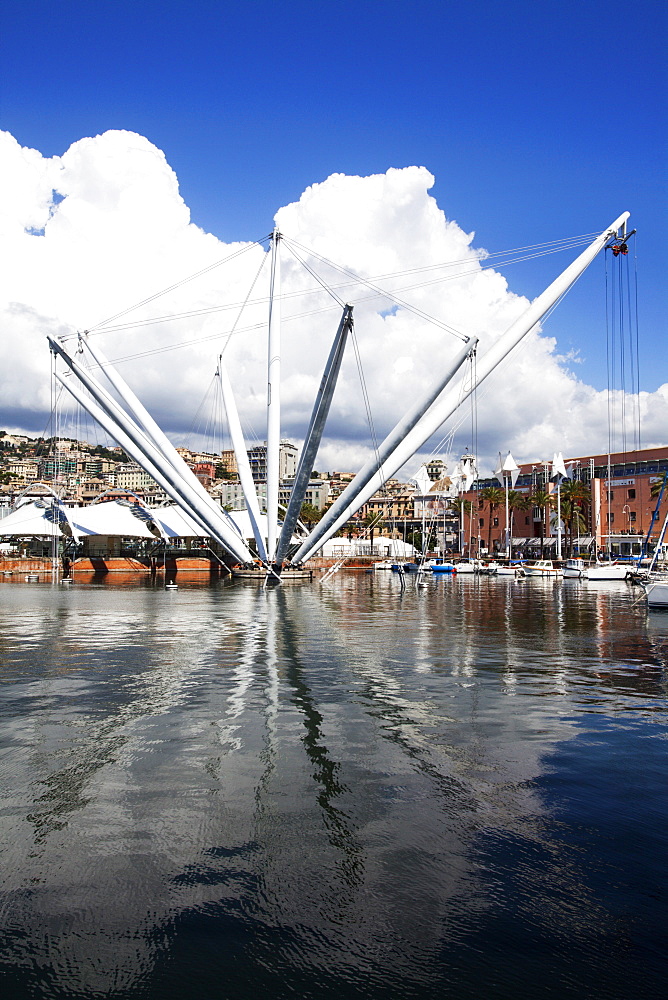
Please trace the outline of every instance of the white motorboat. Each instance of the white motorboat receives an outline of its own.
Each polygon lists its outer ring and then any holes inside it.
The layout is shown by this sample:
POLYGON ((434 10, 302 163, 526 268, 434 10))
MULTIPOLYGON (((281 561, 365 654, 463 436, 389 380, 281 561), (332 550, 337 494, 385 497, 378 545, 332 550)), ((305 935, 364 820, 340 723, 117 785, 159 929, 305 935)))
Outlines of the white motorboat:
POLYGON ((580 558, 573 558, 571 559, 567 559, 563 567, 563 577, 566 579, 586 579, 586 569, 587 567, 584 559, 580 558))
POLYGON ((664 580, 650 580, 642 584, 646 593, 648 607, 653 608, 664 608, 668 609, 668 579, 664 580))
POLYGON ((527 564, 524 568, 526 576, 532 578, 554 578, 562 576, 562 572, 561 568, 554 566, 552 560, 538 560, 532 564, 527 564))
POLYGON ((527 576, 524 567, 516 565, 509 565, 499 564, 497 566, 495 575, 501 577, 511 577, 517 579, 523 579, 527 576))
POLYGON ((374 562, 373 565, 373 571, 391 571, 396 564, 391 560, 382 560, 384 561, 374 562))
POLYGON ((463 560, 454 564, 454 571, 459 575, 472 575, 479 572, 479 561, 470 559, 472 560, 463 560))
POLYGON ((580 558, 567 559, 562 570, 564 578, 586 579, 592 581, 623 581, 627 579, 631 570, 629 566, 615 562, 605 562, 589 563, 580 558))

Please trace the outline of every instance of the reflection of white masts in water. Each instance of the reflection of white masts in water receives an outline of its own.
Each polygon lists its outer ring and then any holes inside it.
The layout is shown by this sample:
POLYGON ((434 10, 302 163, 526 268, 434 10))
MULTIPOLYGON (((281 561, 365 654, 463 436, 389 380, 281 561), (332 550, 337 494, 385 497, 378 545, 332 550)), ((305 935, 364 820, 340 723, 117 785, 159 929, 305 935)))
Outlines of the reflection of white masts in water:
POLYGON ((279 698, 278 663, 277 646, 279 632, 277 622, 278 613, 276 605, 276 599, 272 600, 273 595, 271 590, 262 592, 265 601, 266 613, 266 649, 265 662, 267 679, 265 716, 267 723, 268 745, 272 751, 276 751, 277 731, 277 722, 279 698))
POLYGON ((247 708, 247 696, 254 679, 254 664, 260 661, 262 626, 258 620, 259 617, 252 605, 260 603, 257 591, 248 591, 250 605, 246 619, 248 624, 241 652, 233 672, 234 685, 228 696, 228 707, 220 723, 220 742, 230 750, 241 750, 244 742, 236 735, 239 729, 237 722, 247 708))

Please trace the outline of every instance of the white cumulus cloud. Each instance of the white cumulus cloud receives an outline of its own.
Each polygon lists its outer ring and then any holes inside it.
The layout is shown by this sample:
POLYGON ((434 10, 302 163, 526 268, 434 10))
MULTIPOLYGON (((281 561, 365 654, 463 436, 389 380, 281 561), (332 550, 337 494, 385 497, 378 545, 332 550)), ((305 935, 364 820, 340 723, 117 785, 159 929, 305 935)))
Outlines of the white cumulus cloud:
MULTIPOLYGON (((50 405, 50 361, 45 335, 67 336, 88 329, 176 442, 187 442, 194 430, 202 447, 217 414, 211 386, 217 355, 223 346, 248 438, 264 439, 263 410, 266 393, 266 324, 269 272, 265 247, 225 244, 193 224, 165 155, 144 137, 123 130, 76 141, 61 157, 47 158, 0 132, 0 153, 4 182, 0 190, 3 283, 0 293, 0 427, 38 432, 47 425, 50 405), (181 285, 181 278, 200 272, 196 279, 181 285), (145 304, 121 316, 130 305, 145 304)), ((429 193, 435 178, 423 167, 406 167, 366 178, 336 174, 308 188, 297 202, 278 209, 275 221, 286 238, 282 259, 283 367, 283 435, 298 442, 302 438, 343 301, 354 305, 356 342, 376 435, 381 438, 461 345, 443 325, 479 338, 482 353, 528 305, 497 271, 484 264, 484 253, 429 193), (320 261, 304 248, 371 280, 412 305, 413 312, 320 261), (334 292, 329 294, 297 258, 301 257, 334 292)), ((491 463, 498 449, 510 448, 518 460, 532 460, 559 450, 571 455, 605 450, 607 441, 608 396, 577 379, 554 338, 536 331, 480 391, 476 403, 482 464, 491 463)), ((354 345, 349 344, 318 463, 320 469, 354 469, 368 455, 372 440, 354 345)), ((668 417, 668 385, 640 395, 644 444, 664 444, 668 417)), ((453 446, 454 452, 469 444, 470 405, 465 405, 453 446)), ((631 418, 635 401, 626 399, 615 404, 631 418)), ((68 403, 62 419, 75 421, 74 408, 68 403)))

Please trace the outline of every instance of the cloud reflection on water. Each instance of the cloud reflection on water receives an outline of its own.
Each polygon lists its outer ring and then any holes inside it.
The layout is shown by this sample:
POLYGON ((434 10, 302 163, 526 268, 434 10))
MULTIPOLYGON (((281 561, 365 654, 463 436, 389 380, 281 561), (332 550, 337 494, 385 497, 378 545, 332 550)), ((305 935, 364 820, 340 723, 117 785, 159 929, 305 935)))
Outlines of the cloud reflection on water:
MULTIPOLYGON (((512 581, 435 581, 424 590, 400 593, 394 582, 345 574, 328 589, 301 587, 262 591, 251 585, 179 591, 4 587, 0 619, 6 640, 2 660, 2 841, 6 845, 2 905, 9 969, 47 978, 53 995, 109 995, 139 990, 175 959, 193 921, 221 935, 220 972, 240 958, 261 978, 266 965, 288 979, 307 967, 343 977, 381 977, 384 969, 399 981, 418 984, 435 971, 443 944, 464 940, 496 910, 493 880, 481 859, 481 843, 514 843, 518 859, 547 855, 551 904, 536 921, 563 919, 567 898, 572 921, 605 925, 605 916, 587 885, 578 853, 555 837, 549 807, 536 783, 553 748, 578 736, 583 712, 639 712, 666 693, 658 653, 665 635, 648 627, 623 590, 580 591, 560 584, 517 585, 512 581)), ((193 971, 193 985, 206 989, 208 970, 193 971)))

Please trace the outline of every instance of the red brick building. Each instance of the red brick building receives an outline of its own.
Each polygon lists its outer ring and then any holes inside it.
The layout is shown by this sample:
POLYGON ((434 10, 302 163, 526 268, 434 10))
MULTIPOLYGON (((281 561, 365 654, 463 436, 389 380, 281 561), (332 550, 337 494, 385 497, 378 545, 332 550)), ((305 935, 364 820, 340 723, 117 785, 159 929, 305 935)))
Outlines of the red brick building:
MULTIPOLYGON (((648 531, 657 500, 651 496, 652 486, 661 482, 668 469, 668 446, 606 455, 596 455, 566 459, 566 466, 572 466, 571 477, 582 482, 587 491, 588 499, 583 511, 586 523, 579 529, 577 544, 579 551, 609 549, 614 555, 631 556, 639 553, 642 542, 648 531)), ((466 518, 466 536, 472 553, 491 542, 490 551, 503 550, 505 534, 505 505, 502 501, 493 509, 480 495, 486 487, 499 486, 498 480, 490 479, 476 483, 476 489, 466 494, 466 499, 473 504, 472 514, 466 518)), ((527 555, 535 553, 540 544, 541 530, 544 535, 546 554, 554 553, 557 532, 556 513, 551 511, 548 525, 543 507, 513 511, 511 531, 514 551, 520 551, 527 555)), ((539 490, 554 493, 557 487, 550 481, 550 467, 547 461, 521 465, 514 491, 529 496, 539 490)), ((656 543, 668 508, 668 487, 651 535, 651 542, 656 543)))

